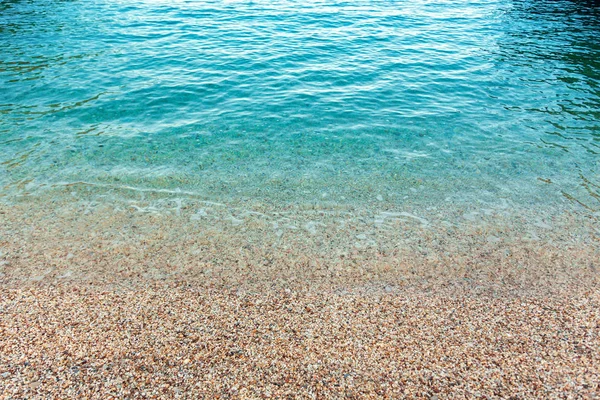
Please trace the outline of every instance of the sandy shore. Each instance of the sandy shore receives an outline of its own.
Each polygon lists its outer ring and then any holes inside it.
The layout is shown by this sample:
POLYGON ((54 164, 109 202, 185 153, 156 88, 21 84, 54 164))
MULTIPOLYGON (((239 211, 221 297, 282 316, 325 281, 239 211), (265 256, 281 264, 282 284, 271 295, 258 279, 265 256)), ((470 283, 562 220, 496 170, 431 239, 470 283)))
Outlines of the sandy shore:
MULTIPOLYGON (((203 204, 174 203, 178 208, 143 213, 134 207, 90 206, 84 203, 35 202, 0 206, 0 398, 436 398, 600 398, 600 329, 599 238, 595 219, 572 213, 539 219, 540 214, 504 213, 454 215, 450 226, 436 216, 398 211, 368 215, 352 210, 270 213, 265 210, 209 209, 203 204)), ((440 218, 449 219, 447 209, 440 218)))
POLYGON ((409 398, 594 398, 600 396, 600 291, 556 294, 547 296, 476 293, 472 290, 440 289, 428 292, 420 288, 392 289, 379 286, 348 291, 323 292, 282 290, 253 293, 237 289, 203 289, 181 284, 124 290, 48 285, 2 289, 0 304, 0 397, 7 398, 409 398))

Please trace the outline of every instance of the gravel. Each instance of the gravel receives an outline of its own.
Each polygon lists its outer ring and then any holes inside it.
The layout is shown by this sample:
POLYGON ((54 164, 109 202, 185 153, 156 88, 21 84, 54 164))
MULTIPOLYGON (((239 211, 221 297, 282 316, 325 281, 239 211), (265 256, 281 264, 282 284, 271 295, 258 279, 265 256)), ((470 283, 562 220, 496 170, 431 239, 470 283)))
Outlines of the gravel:
POLYGON ((99 286, 84 288, 72 285, 37 285, 24 288, 4 287, 0 302, 0 398, 412 398, 594 398, 600 395, 600 291, 535 294, 485 294, 463 289, 424 290, 416 287, 389 291, 382 287, 341 290, 261 290, 256 292, 231 288, 206 288, 180 283, 120 290, 99 286))

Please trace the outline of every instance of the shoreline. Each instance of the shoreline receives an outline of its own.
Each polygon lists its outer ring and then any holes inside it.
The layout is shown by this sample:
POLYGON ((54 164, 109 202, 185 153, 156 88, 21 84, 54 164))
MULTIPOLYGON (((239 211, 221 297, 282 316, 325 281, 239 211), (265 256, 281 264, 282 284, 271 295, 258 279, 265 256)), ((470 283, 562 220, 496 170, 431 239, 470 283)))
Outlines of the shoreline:
POLYGON ((295 209, 275 210, 249 206, 245 208, 213 207, 187 199, 169 199, 179 207, 140 211, 140 206, 72 200, 65 196, 29 200, 11 204, 0 203, 0 285, 17 287, 31 283, 59 284, 63 283, 136 286, 154 282, 190 282, 200 286, 265 287, 300 289, 314 287, 351 286, 378 283, 394 286, 453 285, 498 289, 535 290, 564 286, 587 289, 598 288, 600 263, 600 236, 596 216, 565 211, 551 212, 530 209, 474 211, 467 213, 459 207, 437 210, 388 209, 372 211, 361 209, 332 210, 324 208, 311 210, 295 209))
POLYGON ((443 227, 430 217, 427 225, 400 212, 382 222, 358 216, 355 228, 330 226, 327 213, 319 214, 325 226, 314 224, 316 231, 278 236, 271 221, 249 215, 232 221, 230 210, 198 216, 198 205, 184 203, 178 212, 144 213, 132 208, 113 209, 104 203, 87 213, 84 205, 66 201, 61 203, 26 202, 0 205, 0 216, 5 221, 0 231, 0 398, 41 397, 134 398, 434 398, 456 397, 593 398, 600 391, 600 357, 593 349, 600 348, 600 296, 597 228, 586 216, 566 213, 551 219, 553 226, 540 226, 538 239, 526 220, 514 225, 493 213, 495 226, 470 222, 460 229, 443 227), (372 228, 377 240, 374 246, 355 246, 364 227, 372 228))

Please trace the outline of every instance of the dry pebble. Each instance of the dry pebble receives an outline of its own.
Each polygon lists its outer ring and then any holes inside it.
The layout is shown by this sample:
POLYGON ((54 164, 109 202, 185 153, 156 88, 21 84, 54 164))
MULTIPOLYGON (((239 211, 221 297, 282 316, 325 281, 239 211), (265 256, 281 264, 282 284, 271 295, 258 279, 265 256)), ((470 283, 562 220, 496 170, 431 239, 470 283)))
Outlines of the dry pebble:
POLYGON ((3 288, 0 303, 0 398, 32 398, 434 398, 592 398, 600 396, 600 291, 546 296, 508 294, 492 296, 465 290, 438 290, 430 293, 414 287, 390 293, 382 289, 331 291, 262 290, 257 292, 220 288, 206 289, 187 284, 144 287, 122 291, 96 287, 38 285, 25 288, 3 288))

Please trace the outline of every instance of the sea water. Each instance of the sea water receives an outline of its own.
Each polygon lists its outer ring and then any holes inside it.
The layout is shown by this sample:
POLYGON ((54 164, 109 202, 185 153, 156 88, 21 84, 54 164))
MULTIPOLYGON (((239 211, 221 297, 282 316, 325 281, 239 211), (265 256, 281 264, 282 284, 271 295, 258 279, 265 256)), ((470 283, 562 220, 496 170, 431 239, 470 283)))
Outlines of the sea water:
POLYGON ((124 205, 138 211, 169 212, 177 216, 182 205, 194 199, 192 221, 201 221, 216 208, 228 211, 209 223, 242 226, 248 218, 310 210, 312 215, 294 223, 275 219, 268 224, 279 237, 287 229, 301 235, 314 235, 331 223, 341 226, 364 223, 375 230, 356 233, 356 243, 377 242, 377 228, 396 220, 419 226, 465 226, 486 215, 527 216, 527 222, 548 229, 553 223, 547 216, 569 213, 596 222, 600 205, 600 10, 593 2, 572 1, 510 0, 405 1, 161 0, 16 0, 0 2, 0 201, 13 204, 23 198, 124 205), (333 211, 338 215, 333 223, 324 217, 333 211))

